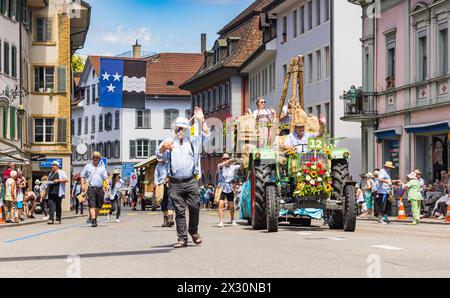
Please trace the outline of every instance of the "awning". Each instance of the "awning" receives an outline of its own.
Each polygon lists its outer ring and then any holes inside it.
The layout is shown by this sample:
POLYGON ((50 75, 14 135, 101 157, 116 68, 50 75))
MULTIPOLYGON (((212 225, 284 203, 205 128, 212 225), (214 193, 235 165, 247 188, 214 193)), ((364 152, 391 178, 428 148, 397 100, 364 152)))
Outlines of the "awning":
POLYGON ((396 128, 392 128, 380 130, 375 131, 375 135, 377 139, 381 140, 399 137, 400 136, 402 135, 402 127, 394 127, 396 128))
POLYGON ((151 163, 156 161, 157 159, 157 157, 156 156, 152 156, 152 157, 134 166, 135 169, 141 168, 151 163))
POLYGON ((446 133, 450 132, 450 120, 445 120, 447 121, 444 121, 432 123, 413 125, 406 126, 405 129, 407 133, 423 134, 434 133, 446 133))
POLYGON ((13 162, 18 165, 27 165, 31 163, 28 159, 24 158, 23 153, 18 149, 1 142, 0 143, 0 165, 7 165, 9 162, 13 162))

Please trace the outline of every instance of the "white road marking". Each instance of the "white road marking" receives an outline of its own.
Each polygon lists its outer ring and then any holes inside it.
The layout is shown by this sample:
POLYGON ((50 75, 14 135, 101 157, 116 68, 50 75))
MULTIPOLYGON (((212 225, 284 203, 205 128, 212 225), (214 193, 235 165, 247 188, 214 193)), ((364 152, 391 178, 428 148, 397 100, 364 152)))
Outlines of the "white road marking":
POLYGON ((304 232, 298 232, 299 235, 307 236, 312 235, 312 233, 304 232))
POLYGON ((376 248, 378 248, 388 250, 404 250, 404 248, 396 247, 385 245, 375 245, 371 247, 376 248))
POLYGON ((327 237, 328 240, 339 241, 344 241, 348 239, 336 237, 327 237))

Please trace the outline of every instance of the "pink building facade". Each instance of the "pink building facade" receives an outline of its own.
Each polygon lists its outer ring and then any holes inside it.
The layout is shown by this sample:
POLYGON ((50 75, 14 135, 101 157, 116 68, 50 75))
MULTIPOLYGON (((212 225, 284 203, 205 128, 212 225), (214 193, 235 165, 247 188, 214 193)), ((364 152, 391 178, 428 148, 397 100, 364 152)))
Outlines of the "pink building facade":
POLYGON ((363 55, 363 86, 354 98, 345 98, 346 112, 343 120, 361 122, 363 161, 362 172, 371 171, 376 168, 381 168, 386 160, 393 161, 398 168, 393 172, 395 177, 402 179, 412 170, 419 169, 423 172, 426 179, 430 181, 440 177, 440 171, 450 169, 450 102, 449 83, 450 77, 448 35, 448 25, 450 21, 450 2, 446 0, 405 0, 377 1, 371 5, 363 0, 349 1, 362 7, 363 17, 363 35, 361 39, 363 55))

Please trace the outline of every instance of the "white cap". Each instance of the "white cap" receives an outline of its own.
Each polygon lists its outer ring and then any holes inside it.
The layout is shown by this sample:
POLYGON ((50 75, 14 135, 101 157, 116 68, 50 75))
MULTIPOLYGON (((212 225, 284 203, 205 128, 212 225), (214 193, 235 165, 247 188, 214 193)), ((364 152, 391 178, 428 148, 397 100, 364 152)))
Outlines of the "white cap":
POLYGON ((56 166, 60 167, 60 163, 57 161, 53 161, 52 164, 52 166, 56 166))
POLYGON ((188 119, 184 117, 178 117, 172 125, 172 127, 174 130, 177 126, 178 127, 189 129, 191 127, 190 123, 188 119))

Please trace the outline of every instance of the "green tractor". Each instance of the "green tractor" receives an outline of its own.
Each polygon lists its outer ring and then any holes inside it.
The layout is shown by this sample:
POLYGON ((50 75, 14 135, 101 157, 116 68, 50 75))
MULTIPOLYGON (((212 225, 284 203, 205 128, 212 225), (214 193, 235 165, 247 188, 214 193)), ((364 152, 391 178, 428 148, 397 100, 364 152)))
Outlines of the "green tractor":
MULTIPOLYGON (((347 149, 335 147, 336 142, 344 138, 331 138, 325 134, 325 138, 312 138, 308 140, 307 148, 293 148, 295 152, 284 153, 272 146, 270 140, 267 146, 261 146, 248 151, 248 159, 247 172, 249 176, 242 193, 240 206, 241 218, 247 220, 256 231, 266 229, 270 232, 277 232, 280 221, 307 226, 311 226, 311 219, 325 219, 331 229, 341 229, 351 232, 355 231, 357 214, 356 185, 350 178, 348 160, 351 154, 347 149)), ((285 103, 291 77, 293 74, 292 96, 289 102, 287 115, 296 116, 299 110, 304 111, 303 82, 303 74, 304 56, 293 58, 287 75, 278 109, 277 119, 283 119, 282 112, 285 103)), ((243 137, 251 137, 251 129, 244 130, 243 137)), ((293 125, 287 124, 292 131, 293 125)))
MULTIPOLYGON (((331 229, 341 229, 345 231, 354 232, 356 228, 357 207, 355 183, 350 180, 348 165, 349 151, 341 148, 335 148, 331 139, 331 149, 327 153, 316 150, 309 150, 304 153, 294 153, 280 154, 270 147, 255 149, 250 155, 247 187, 250 189, 242 198, 241 207, 241 217, 249 222, 255 230, 267 229, 268 232, 278 232, 279 222, 288 222, 292 224, 300 224, 304 226, 310 226, 312 217, 319 219, 325 217, 331 229), (311 168, 316 169, 315 180, 320 179, 319 183, 313 181, 309 175, 305 175, 304 170, 309 172, 311 168), (298 189, 300 184, 304 184, 308 189, 304 191, 298 189), (314 183, 308 185, 308 180, 314 183), (311 212, 316 214, 311 216, 311 212), (326 180, 332 183, 324 182, 326 180)), ((310 143, 314 142, 321 139, 311 139, 310 143)))

